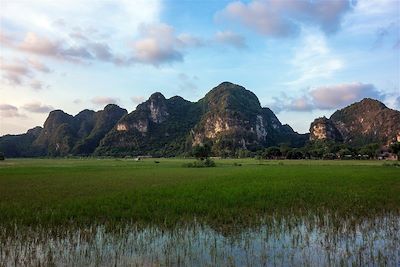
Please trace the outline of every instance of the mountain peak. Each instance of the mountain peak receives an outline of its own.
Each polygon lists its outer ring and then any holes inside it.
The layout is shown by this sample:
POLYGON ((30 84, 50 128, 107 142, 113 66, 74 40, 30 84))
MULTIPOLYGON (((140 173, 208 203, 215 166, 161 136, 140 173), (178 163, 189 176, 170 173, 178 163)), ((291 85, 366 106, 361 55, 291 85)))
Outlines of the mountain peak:
POLYGON ((378 100, 370 98, 365 98, 358 102, 357 102, 352 105, 364 105, 375 108, 382 109, 387 108, 385 104, 384 104, 378 100))
POLYGON ((203 100, 212 109, 221 110, 248 110, 253 113, 257 113, 261 110, 261 106, 259 101, 256 95, 242 86, 229 82, 223 82, 217 86, 207 93, 203 100))
POLYGON ((161 93, 160 92, 156 92, 152 94, 149 98, 149 100, 165 100, 165 96, 161 93))
POLYGON ((316 119, 311 125, 310 130, 310 140, 325 139, 340 140, 340 135, 345 143, 350 143, 357 146, 360 145, 364 145, 372 142, 385 144, 396 138, 400 130, 400 112, 398 111, 387 108, 382 102, 371 98, 364 98, 364 99, 348 106, 333 113, 329 119, 323 118, 316 119))
POLYGON ((93 116, 93 115, 95 112, 93 110, 85 109, 81 111, 76 115, 74 117, 78 119, 82 119, 87 118, 91 116, 93 116))
POLYGON ((105 106, 103 110, 106 111, 121 110, 126 110, 122 108, 115 104, 109 104, 105 106))

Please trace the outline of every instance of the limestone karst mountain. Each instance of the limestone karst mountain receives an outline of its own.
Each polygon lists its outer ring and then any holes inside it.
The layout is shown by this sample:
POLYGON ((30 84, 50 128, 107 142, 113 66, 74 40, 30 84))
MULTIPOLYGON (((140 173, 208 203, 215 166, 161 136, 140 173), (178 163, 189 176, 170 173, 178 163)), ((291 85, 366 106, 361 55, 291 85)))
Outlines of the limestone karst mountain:
POLYGON ((234 156, 240 150, 256 151, 271 146, 283 144, 293 147, 300 147, 310 140, 329 140, 359 146, 370 143, 388 144, 392 141, 400 138, 400 112, 388 108, 377 100, 365 99, 335 112, 330 118, 318 118, 310 125, 310 134, 298 134, 288 125, 283 125, 269 108, 262 107, 256 95, 243 87, 229 82, 224 82, 214 88, 197 102, 191 102, 177 96, 167 99, 160 93, 153 93, 148 100, 138 105, 136 109, 128 114, 126 110, 111 104, 100 111, 83 110, 74 117, 60 110, 51 111, 42 128, 36 127, 21 135, 7 135, 0 138, 0 151, 8 157, 85 155, 120 156, 150 155, 155 156, 173 156, 182 155, 190 151, 193 145, 209 143, 215 156, 234 156))
POLYGON ((329 119, 323 118, 316 119, 311 125, 310 130, 310 140, 326 140, 342 141, 350 145, 359 146, 371 143, 388 144, 394 141, 400 141, 400 112, 389 108, 379 101, 370 98, 366 98, 361 101, 344 108, 333 113, 329 119))
POLYGON ((0 138, 0 149, 6 156, 11 157, 44 156, 88 155, 92 154, 105 134, 110 131, 121 117, 128 113, 127 111, 115 105, 109 104, 103 110, 95 112, 90 110, 83 110, 75 116, 70 115, 60 110, 51 111, 42 128, 38 127, 28 130, 26 134, 16 135, 7 135, 0 138))
POLYGON ((295 133, 288 125, 282 125, 272 111, 267 108, 262 108, 257 97, 253 93, 238 85, 225 82, 214 88, 203 98, 196 102, 190 102, 178 96, 167 99, 160 93, 155 93, 145 102, 139 105, 137 109, 120 120, 101 142, 95 153, 99 155, 136 155, 147 154, 163 156, 179 155, 190 149, 192 145, 210 143, 216 156, 225 155, 232 155, 239 149, 247 149, 252 151, 282 142, 286 142, 292 145, 302 145, 308 137, 295 133))

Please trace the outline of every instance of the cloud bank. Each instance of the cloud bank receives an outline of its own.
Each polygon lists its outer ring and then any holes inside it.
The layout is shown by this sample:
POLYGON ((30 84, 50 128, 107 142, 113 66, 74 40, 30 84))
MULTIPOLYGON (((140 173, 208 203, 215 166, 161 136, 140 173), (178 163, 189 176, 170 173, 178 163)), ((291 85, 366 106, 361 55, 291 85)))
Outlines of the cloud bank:
POLYGON ((133 51, 133 57, 131 61, 150 64, 157 66, 164 63, 170 63, 176 61, 183 61, 184 56, 183 52, 186 48, 193 47, 197 47, 202 45, 202 41, 200 39, 189 34, 183 34, 177 35, 173 27, 166 24, 161 23, 157 24, 140 25, 140 37, 132 43, 133 51))
POLYGON ((285 93, 280 97, 274 98, 274 102, 271 103, 271 107, 275 112, 288 111, 310 111, 318 109, 319 110, 332 110, 342 108, 364 98, 372 98, 382 100, 387 96, 371 84, 366 84, 358 82, 348 83, 316 87, 311 89, 305 94, 299 97, 288 97, 285 93))
POLYGON ((248 3, 240 1, 232 2, 216 15, 217 20, 229 20, 238 23, 259 33, 265 36, 278 37, 287 37, 295 35, 299 32, 302 25, 315 25, 328 34, 336 32, 340 27, 343 16, 353 8, 349 0, 324 1, 320 0, 311 1, 305 0, 254 0, 248 3))

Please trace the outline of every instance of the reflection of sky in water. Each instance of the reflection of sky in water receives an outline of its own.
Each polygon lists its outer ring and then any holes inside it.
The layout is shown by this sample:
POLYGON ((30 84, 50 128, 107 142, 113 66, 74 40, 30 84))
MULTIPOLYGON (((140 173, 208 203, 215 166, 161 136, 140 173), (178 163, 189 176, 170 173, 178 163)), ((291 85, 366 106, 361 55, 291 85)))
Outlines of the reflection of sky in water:
POLYGON ((388 216, 383 218, 371 219, 356 223, 348 222, 334 225, 326 219, 309 221, 304 219, 270 220, 257 227, 247 228, 241 231, 217 231, 209 227, 196 224, 165 230, 155 227, 139 228, 134 225, 125 225, 110 232, 104 226, 100 226, 77 230, 65 229, 52 232, 47 229, 19 231, 13 233, 1 231, 0 265, 12 265, 16 262, 22 265, 33 265, 44 264, 93 266, 92 265, 110 266, 115 265, 188 265, 202 266, 206 265, 223 266, 231 265, 242 266, 276 265, 280 266, 309 265, 313 266, 332 265, 396 265, 400 260, 399 250, 400 246, 400 216, 388 216))

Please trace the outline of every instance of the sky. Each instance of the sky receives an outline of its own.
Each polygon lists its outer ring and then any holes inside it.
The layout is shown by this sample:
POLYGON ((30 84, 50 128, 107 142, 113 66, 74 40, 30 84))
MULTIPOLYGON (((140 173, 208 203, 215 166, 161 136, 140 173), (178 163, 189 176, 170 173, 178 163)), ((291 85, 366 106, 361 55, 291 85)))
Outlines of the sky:
POLYGON ((23 133, 35 126, 42 126, 49 112, 57 108, 73 115, 84 109, 102 110, 106 104, 115 103, 131 112, 154 92, 160 92, 167 98, 179 95, 190 101, 197 101, 220 82, 229 81, 243 86, 257 95, 262 106, 271 108, 283 124, 287 123, 300 133, 308 132, 310 123, 317 117, 330 115, 336 110, 367 97, 380 100, 393 109, 400 110, 400 0, 264 0, 237 1, 223 0, 59 0, 0 0, 0 135, 23 133))

